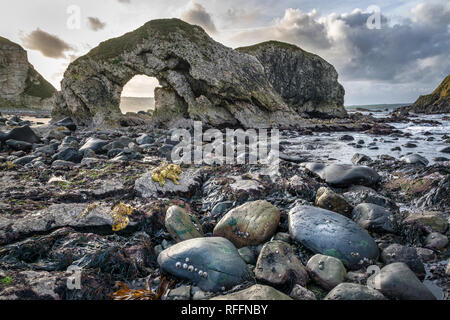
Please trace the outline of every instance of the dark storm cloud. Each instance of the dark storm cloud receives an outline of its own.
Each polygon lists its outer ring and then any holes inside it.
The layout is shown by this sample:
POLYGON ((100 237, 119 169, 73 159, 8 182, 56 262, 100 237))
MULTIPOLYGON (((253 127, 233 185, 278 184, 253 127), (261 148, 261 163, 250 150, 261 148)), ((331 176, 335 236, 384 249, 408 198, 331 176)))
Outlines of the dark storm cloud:
MULTIPOLYGON (((352 52, 351 59, 341 67, 342 76, 353 80, 358 79, 391 80, 402 82, 411 80, 411 75, 417 70, 419 74, 424 72, 431 73, 440 72, 439 69, 449 69, 450 37, 448 31, 449 18, 446 24, 440 23, 432 25, 424 23, 420 20, 414 21, 406 20, 399 24, 390 26, 386 23, 387 19, 383 16, 381 29, 368 29, 365 23, 371 14, 356 12, 344 17, 340 16, 336 19, 345 22, 343 38, 348 51, 352 52), (438 68, 433 68, 438 64, 438 68)), ((441 11, 438 16, 443 16, 441 11)))
POLYGON ((283 18, 276 20, 272 26, 258 30, 241 33, 233 38, 241 43, 254 43, 271 39, 284 41, 296 44, 305 49, 321 55, 336 66, 342 79, 349 81, 358 80, 404 82, 416 81, 416 79, 432 79, 441 78, 450 72, 450 37, 449 33, 450 15, 450 4, 445 5, 426 2, 412 9, 412 17, 395 24, 390 24, 386 16, 381 15, 381 29, 368 29, 367 24, 368 18, 373 14, 358 10, 345 14, 331 14, 322 18, 315 10, 308 13, 304 13, 297 9, 287 9, 283 18))
POLYGON ((25 48, 33 50, 37 50, 41 52, 44 56, 57 59, 62 58, 66 58, 65 53, 69 51, 74 51, 74 48, 64 41, 57 36, 53 35, 41 30, 38 28, 22 38, 22 41, 25 48))
POLYGON ((99 18, 95 17, 88 17, 88 20, 89 28, 93 30, 94 31, 98 31, 104 29, 106 25, 106 23, 102 22, 99 18))
POLYGON ((202 5, 194 2, 190 6, 187 10, 182 13, 181 18, 187 22, 199 25, 203 27, 207 31, 212 33, 216 33, 217 31, 216 27, 213 20, 211 16, 205 9, 202 5))

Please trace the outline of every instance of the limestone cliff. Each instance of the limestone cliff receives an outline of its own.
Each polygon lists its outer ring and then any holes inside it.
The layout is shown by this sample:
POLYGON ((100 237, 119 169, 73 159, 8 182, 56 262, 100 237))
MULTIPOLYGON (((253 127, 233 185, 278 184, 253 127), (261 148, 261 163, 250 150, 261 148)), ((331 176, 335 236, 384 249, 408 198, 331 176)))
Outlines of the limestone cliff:
POLYGON ((155 99, 156 109, 155 115, 164 115, 168 103, 159 99, 176 102, 168 112, 177 112, 180 117, 187 116, 192 119, 216 126, 225 125, 234 125, 246 127, 291 127, 297 125, 301 120, 297 113, 286 104, 272 87, 265 75, 263 66, 255 57, 238 52, 215 41, 201 28, 176 19, 152 20, 140 28, 123 36, 105 41, 84 56, 77 59, 67 69, 64 76, 61 93, 57 95, 56 104, 52 112, 54 120, 69 116, 79 123, 93 125, 115 122, 120 115, 119 103, 123 87, 133 76, 141 74, 158 78, 163 90, 158 89, 155 99))
POLYGON ((306 114, 312 117, 326 118, 339 117, 345 117, 347 114, 344 108, 344 88, 338 83, 338 75, 334 67, 322 58, 316 55, 305 51, 294 45, 276 41, 269 41, 252 46, 239 48, 235 50, 255 56, 263 65, 268 79, 274 88, 281 96, 287 104, 301 114, 306 114))
POLYGON ((27 53, 21 46, 0 36, 0 108, 36 108, 51 109, 51 98, 57 90, 39 74, 28 61, 27 53))
POLYGON ((450 75, 448 75, 438 87, 430 95, 420 96, 418 100, 414 104, 408 108, 408 110, 417 113, 433 114, 446 113, 450 113, 450 75))

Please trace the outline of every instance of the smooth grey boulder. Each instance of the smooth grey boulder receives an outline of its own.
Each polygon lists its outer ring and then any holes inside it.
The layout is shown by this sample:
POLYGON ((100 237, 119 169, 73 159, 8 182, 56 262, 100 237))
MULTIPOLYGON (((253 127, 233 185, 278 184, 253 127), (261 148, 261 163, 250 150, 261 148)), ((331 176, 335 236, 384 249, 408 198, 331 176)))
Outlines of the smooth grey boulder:
MULTIPOLYGON (((39 74, 29 62, 27 52, 20 45, 0 36, 0 106, 4 108, 40 108, 49 110, 51 107, 51 97, 57 90, 39 74)), ((14 120, 20 120, 18 117, 14 120)))
POLYGON ((429 162, 426 158, 420 155, 416 154, 410 154, 412 155, 407 155, 400 158, 401 161, 411 164, 419 164, 425 166, 427 166, 429 162))
POLYGON ((336 257, 342 261, 346 267, 353 270, 376 261, 379 253, 377 245, 369 233, 347 217, 331 211, 315 207, 299 205, 290 210, 289 215, 289 231, 292 238, 301 243, 314 252, 336 257))
POLYGON ((199 287, 203 290, 215 292, 225 290, 252 278, 249 270, 246 264, 239 254, 238 251, 230 241, 224 238, 218 237, 211 237, 207 238, 197 238, 184 241, 176 244, 161 252, 157 259, 162 271, 171 274, 176 277, 194 282, 199 287))
POLYGON ((388 298, 402 300, 436 300, 436 298, 433 294, 417 277, 405 263, 397 262, 388 265, 384 267, 377 273, 371 276, 367 281, 368 286, 381 292, 388 298))
POLYGON ((378 232, 390 233, 394 232, 394 216, 390 211, 383 207, 370 203, 362 203, 355 207, 352 212, 353 220, 366 230, 378 232))
POLYGON ((328 165, 321 163, 306 163, 305 168, 309 171, 317 175, 328 184, 333 186, 346 187, 353 185, 357 185, 372 186, 378 183, 381 178, 376 171, 368 167, 362 166, 355 166, 344 164, 332 164, 328 165))
POLYGON ((369 287, 358 284, 352 283, 341 283, 328 293, 324 300, 387 300, 382 293, 369 287))

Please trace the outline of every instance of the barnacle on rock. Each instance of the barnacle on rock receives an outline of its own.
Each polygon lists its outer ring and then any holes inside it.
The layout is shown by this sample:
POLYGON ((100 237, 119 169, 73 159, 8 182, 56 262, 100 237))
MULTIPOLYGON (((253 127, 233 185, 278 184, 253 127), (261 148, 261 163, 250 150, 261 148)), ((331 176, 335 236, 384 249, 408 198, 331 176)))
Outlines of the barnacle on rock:
POLYGON ((132 206, 124 204, 125 203, 120 202, 119 204, 115 205, 112 209, 110 214, 114 221, 112 228, 113 231, 119 231, 126 228, 129 223, 129 218, 128 218, 132 213, 134 209, 132 206))
POLYGON ((179 176, 182 172, 181 168, 177 165, 164 162, 163 164, 156 168, 152 171, 152 177, 153 181, 158 182, 162 188, 165 184, 165 179, 169 179, 170 180, 175 184, 179 185, 179 176))

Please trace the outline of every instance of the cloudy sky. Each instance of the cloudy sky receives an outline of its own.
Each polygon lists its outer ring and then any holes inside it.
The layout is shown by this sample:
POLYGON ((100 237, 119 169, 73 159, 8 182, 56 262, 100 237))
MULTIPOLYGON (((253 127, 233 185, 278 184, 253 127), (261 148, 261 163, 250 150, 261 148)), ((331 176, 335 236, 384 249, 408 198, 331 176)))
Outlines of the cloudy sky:
MULTIPOLYGON (((0 21, 0 35, 18 43, 28 50, 29 60, 41 74, 58 88, 64 71, 71 60, 86 53, 100 42, 135 29, 152 19, 175 17, 200 25, 216 40, 232 48, 274 39, 293 43, 308 51, 318 54, 334 65, 339 72, 339 80, 346 89, 345 105, 413 102, 419 95, 428 93, 434 89, 450 71, 450 3, 446 0, 374 0, 364 1, 346 0, 332 1, 310 0, 161 0, 1 0, 0 21)), ((152 96, 157 81, 138 76, 125 89, 123 94, 129 96, 152 96)))

